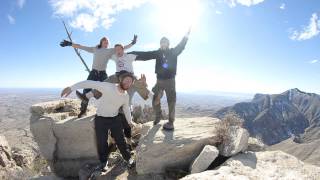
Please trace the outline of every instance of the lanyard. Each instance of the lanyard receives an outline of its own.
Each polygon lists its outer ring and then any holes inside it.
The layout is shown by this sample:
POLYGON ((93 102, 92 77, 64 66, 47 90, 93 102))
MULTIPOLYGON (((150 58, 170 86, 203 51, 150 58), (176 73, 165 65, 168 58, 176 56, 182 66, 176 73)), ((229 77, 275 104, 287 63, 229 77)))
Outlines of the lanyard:
POLYGON ((169 64, 168 66, 168 61, 164 53, 163 52, 162 61, 162 67, 166 69, 168 69, 168 68, 169 64))

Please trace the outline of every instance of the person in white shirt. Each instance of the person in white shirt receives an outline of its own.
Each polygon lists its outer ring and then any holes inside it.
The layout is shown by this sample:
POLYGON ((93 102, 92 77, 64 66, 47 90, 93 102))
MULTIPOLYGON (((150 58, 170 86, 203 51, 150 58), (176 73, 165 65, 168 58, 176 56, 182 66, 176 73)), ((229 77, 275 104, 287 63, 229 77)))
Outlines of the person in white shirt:
MULTIPOLYGON (((114 47, 115 51, 115 55, 112 55, 111 60, 115 61, 116 65, 116 74, 109 76, 110 77, 104 81, 114 83, 119 83, 119 77, 122 73, 126 73, 128 72, 134 74, 133 65, 134 60, 135 62, 136 56, 137 55, 124 53, 125 48, 124 46, 120 44, 116 44, 114 47)), ((145 75, 142 74, 140 79, 138 81, 135 76, 135 80, 132 86, 128 90, 129 98, 129 102, 130 108, 132 105, 132 99, 135 92, 139 92, 137 93, 145 100, 152 96, 152 95, 151 91, 147 89, 146 79, 145 75)), ((130 148, 132 148, 133 143, 131 138, 132 138, 131 132, 132 132, 131 128, 128 124, 124 115, 123 114, 121 109, 120 108, 120 113, 119 115, 122 122, 124 134, 126 138, 126 141, 130 148)), ((96 94, 94 90, 94 94, 96 94)))
POLYGON ((119 78, 120 81, 119 84, 114 84, 106 82, 93 81, 89 80, 83 81, 75 84, 70 87, 65 88, 61 93, 61 97, 67 97, 73 91, 80 89, 90 88, 98 90, 102 95, 98 103, 97 108, 97 112, 96 116, 94 120, 97 144, 98 153, 100 162, 99 168, 104 171, 108 170, 107 169, 107 162, 109 153, 108 144, 108 131, 110 130, 113 137, 117 146, 126 162, 128 163, 128 167, 132 167, 135 163, 134 159, 132 158, 124 139, 122 124, 121 119, 119 119, 119 108, 122 107, 124 114, 129 125, 133 126, 131 114, 129 106, 129 96, 126 90, 130 88, 134 81, 134 76, 130 73, 123 73, 119 78))
MULTIPOLYGON (((104 81, 108 82, 117 83, 119 82, 118 78, 122 71, 123 72, 129 72, 133 74, 134 74, 133 66, 133 62, 135 61, 137 56, 133 54, 128 54, 124 52, 125 48, 124 46, 120 44, 116 44, 114 47, 115 51, 115 53, 111 58, 116 64, 116 74, 112 75, 107 79, 104 81)), ((146 82, 144 74, 141 78, 141 81, 136 80, 130 89, 128 90, 129 98, 130 105, 132 105, 132 99, 135 92, 139 92, 137 93, 145 100, 147 100, 152 95, 151 91, 147 89, 147 84, 144 82, 146 82)))

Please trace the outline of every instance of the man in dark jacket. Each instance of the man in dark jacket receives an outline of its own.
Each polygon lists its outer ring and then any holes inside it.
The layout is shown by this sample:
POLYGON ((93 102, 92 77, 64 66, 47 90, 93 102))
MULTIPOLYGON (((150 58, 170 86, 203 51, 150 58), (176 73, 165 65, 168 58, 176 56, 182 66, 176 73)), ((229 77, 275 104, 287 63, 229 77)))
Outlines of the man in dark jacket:
POLYGON ((130 53, 137 55, 136 60, 147 60, 156 59, 155 72, 157 75, 157 81, 156 85, 152 89, 154 93, 153 102, 152 102, 156 117, 154 121, 154 126, 160 122, 161 114, 161 105, 159 100, 156 100, 162 92, 165 91, 167 97, 167 101, 169 109, 169 121, 162 127, 166 130, 174 130, 175 111, 176 99, 175 79, 177 68, 177 57, 181 54, 185 47, 188 40, 188 37, 190 33, 190 28, 189 30, 182 40, 177 46, 173 48, 169 48, 170 43, 168 38, 164 37, 160 40, 160 49, 153 51, 143 52, 135 51, 130 53))

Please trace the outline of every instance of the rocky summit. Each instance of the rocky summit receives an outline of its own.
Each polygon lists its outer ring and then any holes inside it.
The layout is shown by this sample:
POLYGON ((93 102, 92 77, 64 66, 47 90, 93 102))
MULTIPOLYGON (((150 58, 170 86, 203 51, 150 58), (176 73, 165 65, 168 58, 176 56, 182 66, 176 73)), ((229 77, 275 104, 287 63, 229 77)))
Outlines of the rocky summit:
POLYGON ((161 128, 164 121, 154 127, 152 122, 145 124, 142 130, 142 136, 138 147, 137 148, 137 170, 138 174, 159 173, 164 173, 167 168, 183 167, 187 168, 200 152, 205 145, 216 145, 219 141, 216 131, 217 124, 220 120, 212 118, 184 118, 175 120, 175 131, 165 131, 161 128))
MULTIPOLYGON (((132 152, 136 158, 136 168, 129 170, 123 165, 121 155, 115 151, 111 153, 108 172, 95 174, 95 178, 100 180, 113 179, 139 179, 143 180, 152 179, 177 179, 181 178, 188 179, 251 179, 291 179, 297 177, 301 179, 315 179, 320 176, 320 171, 319 167, 307 164, 290 155, 280 151, 266 151, 266 147, 260 140, 249 137, 248 131, 239 125, 226 125, 222 120, 210 117, 195 117, 191 118, 176 118, 174 131, 164 131, 161 126, 167 121, 161 121, 157 126, 150 122, 136 125, 133 129, 133 136, 137 138, 138 144, 132 152)), ((92 165, 98 163, 93 120, 95 112, 94 107, 89 107, 88 113, 81 119, 76 117, 80 105, 79 101, 70 99, 60 100, 36 104, 31 107, 30 127, 35 140, 39 146, 42 155, 48 162, 54 174, 61 178, 71 178, 88 179, 93 173, 91 169, 92 165)))

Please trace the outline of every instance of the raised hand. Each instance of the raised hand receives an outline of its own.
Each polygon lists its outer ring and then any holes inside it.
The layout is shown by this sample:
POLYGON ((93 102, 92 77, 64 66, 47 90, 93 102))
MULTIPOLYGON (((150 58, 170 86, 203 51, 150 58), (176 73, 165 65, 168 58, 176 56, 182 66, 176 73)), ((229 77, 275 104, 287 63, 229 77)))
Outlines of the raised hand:
POLYGON ((60 46, 63 47, 68 46, 72 46, 72 42, 65 40, 64 40, 60 42, 60 46))
POLYGON ((145 74, 141 74, 141 76, 139 80, 139 82, 140 80, 142 84, 146 87, 147 85, 146 78, 145 74))
POLYGON ((71 88, 69 87, 67 87, 63 89, 61 93, 61 97, 65 97, 69 96, 72 92, 71 88))
POLYGON ((138 36, 135 34, 133 39, 131 43, 132 45, 136 44, 137 38, 138 36))

